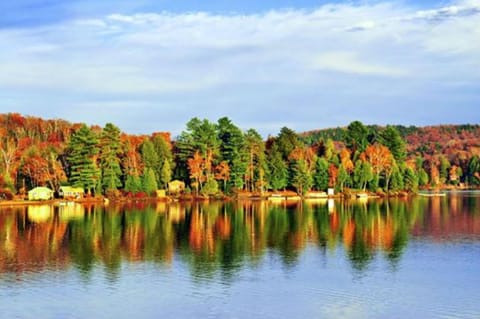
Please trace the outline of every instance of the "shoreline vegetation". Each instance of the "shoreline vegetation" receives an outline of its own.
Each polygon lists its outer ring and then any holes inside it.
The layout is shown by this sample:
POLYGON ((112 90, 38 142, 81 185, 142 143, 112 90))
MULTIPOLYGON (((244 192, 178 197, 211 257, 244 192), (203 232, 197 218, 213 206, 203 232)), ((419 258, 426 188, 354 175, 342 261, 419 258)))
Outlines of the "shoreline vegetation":
POLYGON ((174 139, 169 132, 156 132, 150 135, 128 135, 110 122, 103 127, 74 124, 61 120, 49 120, 12 113, 0 114, 0 206, 33 203, 93 202, 101 203, 144 200, 177 201, 220 199, 227 200, 245 199, 250 200, 267 199, 272 201, 329 198, 407 197, 423 191, 433 191, 423 196, 434 196, 444 189, 478 189, 480 185, 480 125, 455 125, 418 128, 388 125, 384 127, 364 124, 358 121, 351 122, 347 127, 299 133, 284 126, 276 136, 269 136, 265 139, 254 129, 242 130, 225 116, 216 122, 194 118, 187 123, 185 130, 174 139))

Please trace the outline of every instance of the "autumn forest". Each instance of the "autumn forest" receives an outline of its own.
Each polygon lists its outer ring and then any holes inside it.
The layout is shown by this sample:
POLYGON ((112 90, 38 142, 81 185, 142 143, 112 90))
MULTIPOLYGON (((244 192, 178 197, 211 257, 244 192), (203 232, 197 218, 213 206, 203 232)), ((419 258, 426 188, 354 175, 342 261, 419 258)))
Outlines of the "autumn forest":
POLYGON ((148 197, 158 189, 166 189, 169 182, 177 180, 185 182, 185 193, 201 196, 230 195, 243 192, 260 194, 267 191, 288 190, 303 194, 311 190, 324 191, 328 188, 335 188, 338 192, 353 189, 383 194, 404 191, 415 192, 420 188, 438 188, 453 187, 474 188, 480 186, 480 125, 469 125, 424 127, 386 126, 369 126, 355 120, 346 127, 299 133, 284 126, 276 136, 269 136, 266 140, 254 129, 242 130, 226 117, 215 122, 205 119, 192 118, 182 133, 173 139, 169 132, 156 132, 150 135, 132 135, 121 132, 114 124, 108 123, 104 127, 73 124, 60 119, 49 120, 12 113, 0 115, 0 197, 4 199, 24 196, 27 191, 37 186, 46 186, 56 191, 62 184, 83 188, 88 196, 104 195, 108 197, 148 197))

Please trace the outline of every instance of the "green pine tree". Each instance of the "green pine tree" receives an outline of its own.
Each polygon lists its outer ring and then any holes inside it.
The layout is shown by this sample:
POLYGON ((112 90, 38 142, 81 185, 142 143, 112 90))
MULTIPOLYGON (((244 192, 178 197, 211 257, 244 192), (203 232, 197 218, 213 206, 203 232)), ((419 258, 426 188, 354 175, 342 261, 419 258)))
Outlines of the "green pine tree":
POLYGON ((144 173, 142 176, 142 191, 150 195, 152 195, 158 188, 156 180, 155 174, 152 168, 145 168, 144 173))
POLYGON ((69 180, 72 185, 76 187, 81 187, 87 190, 87 194, 92 193, 100 177, 100 173, 94 159, 98 152, 98 140, 96 136, 86 125, 82 125, 79 130, 72 134, 68 147, 68 154, 67 159, 69 166, 69 180))
POLYGON ((306 162, 303 160, 298 160, 293 163, 292 178, 292 185, 297 189, 297 193, 303 195, 310 190, 313 184, 313 178, 308 170, 306 162))
POLYGON ((442 184, 446 183, 446 182, 448 179, 449 172, 449 168, 452 166, 446 157, 442 155, 441 157, 440 155, 440 171, 439 169, 440 180, 442 184))
POLYGON ((404 189, 403 177, 401 172, 397 165, 396 167, 395 165, 392 175, 390 185, 390 190, 395 191, 399 191, 404 189))
POLYGON ((167 159, 165 159, 162 166, 160 174, 160 182, 162 186, 166 189, 168 188, 168 184, 171 180, 172 175, 172 171, 170 165, 170 161, 167 159))
POLYGON ((240 190, 244 185, 244 179, 247 169, 248 155, 246 154, 245 141, 245 137, 242 131, 238 127, 233 124, 229 118, 223 117, 218 120, 216 127, 218 140, 220 141, 220 157, 219 162, 226 161, 230 168, 230 181, 228 181, 227 188, 235 187, 240 190))
POLYGON ((368 136, 369 132, 367 127, 366 127, 359 121, 353 121, 348 125, 347 130, 345 136, 345 140, 347 147, 351 150, 354 155, 358 152, 359 153, 363 152, 367 146, 368 142, 368 136))
POLYGON ((265 151, 265 144, 262 138, 258 132, 253 129, 249 129, 245 134, 245 142, 244 151, 247 156, 247 170, 245 176, 245 184, 249 191, 254 191, 258 190, 262 192, 266 183, 265 176, 268 169, 266 160, 265 151))
POLYGON ((126 192, 137 193, 142 191, 142 182, 139 176, 138 176, 131 175, 127 176, 125 183, 125 188, 124 188, 126 192))
POLYGON ((155 174, 155 168, 156 170, 159 166, 159 158, 157 153, 152 142, 148 140, 146 140, 141 144, 140 149, 140 151, 144 165, 147 168, 151 168, 154 172, 155 174))
POLYGON ((470 185, 475 186, 476 186, 480 185, 480 177, 479 179, 480 173, 480 157, 478 156, 474 156, 470 158, 470 159, 467 166, 467 181, 470 185))
POLYGON ((270 186, 275 191, 286 187, 288 182, 288 169, 286 164, 282 158, 282 154, 278 151, 278 147, 275 143, 270 150, 268 154, 268 160, 269 174, 268 178, 270 186))
POLYGON ((399 130, 393 126, 388 125, 384 130, 380 132, 378 139, 379 143, 380 143, 387 147, 391 152, 396 161, 400 163, 404 161, 407 153, 406 150, 406 145, 405 141, 401 136, 399 130))
POLYGON ((117 190, 118 188, 122 186, 121 180, 122 172, 120 166, 120 160, 119 156, 121 153, 120 132, 119 128, 110 123, 107 123, 101 134, 100 141, 100 154, 99 158, 102 177, 102 187, 105 192, 117 190))
POLYGON ((418 191, 419 181, 417 174, 415 174, 414 170, 409 167, 407 167, 404 172, 404 186, 405 190, 412 192, 414 192, 418 191))
POLYGON ((322 158, 317 158, 315 169, 315 172, 313 177, 314 181, 314 187, 318 190, 326 190, 328 187, 329 178, 328 171, 329 165, 326 159, 322 158))
POLYGON ((154 170, 158 178, 156 183, 161 186, 166 188, 168 183, 172 178, 172 172, 175 165, 172 152, 166 140, 160 135, 155 135, 152 141, 154 148, 158 158, 154 170))
POLYGON ((418 171, 418 176, 419 186, 426 186, 429 182, 429 177, 426 171, 422 168, 421 167, 418 171))

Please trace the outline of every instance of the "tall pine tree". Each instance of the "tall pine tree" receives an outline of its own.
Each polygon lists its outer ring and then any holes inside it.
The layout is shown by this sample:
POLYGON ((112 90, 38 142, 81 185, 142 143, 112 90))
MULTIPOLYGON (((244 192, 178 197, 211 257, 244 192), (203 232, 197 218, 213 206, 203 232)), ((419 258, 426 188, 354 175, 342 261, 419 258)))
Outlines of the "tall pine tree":
POLYGON ((105 193, 109 191, 114 191, 123 185, 122 184, 120 178, 122 174, 120 166, 120 160, 119 156, 121 153, 120 132, 119 128, 110 123, 107 123, 101 134, 100 141, 100 153, 99 157, 102 180, 102 186, 105 193))
POLYGON ((302 195, 309 191, 313 183, 313 179, 308 169, 306 162, 303 160, 293 161, 292 178, 292 185, 296 188, 298 193, 302 195))
POLYGON ((324 191, 328 188, 328 184, 329 178, 328 171, 329 165, 326 159, 318 157, 316 162, 315 171, 313 178, 314 178, 314 187, 318 190, 324 191))
POLYGON ((97 137, 86 125, 82 125, 79 130, 72 134, 70 142, 68 146, 68 155, 67 159, 69 164, 70 172, 69 180, 72 185, 76 187, 83 187, 89 195, 96 186, 100 177, 100 173, 95 162, 95 158, 98 153, 98 146, 97 148, 98 141, 97 137))
POLYGON ((273 190, 277 190, 282 189, 286 187, 288 182, 288 168, 286 164, 282 158, 282 154, 280 153, 276 144, 273 144, 272 148, 269 150, 268 157, 268 161, 269 173, 268 178, 270 186, 273 190))
POLYGON ((142 176, 142 190, 146 193, 150 195, 152 195, 157 189, 158 188, 156 180, 155 174, 152 168, 145 168, 144 173, 142 176))

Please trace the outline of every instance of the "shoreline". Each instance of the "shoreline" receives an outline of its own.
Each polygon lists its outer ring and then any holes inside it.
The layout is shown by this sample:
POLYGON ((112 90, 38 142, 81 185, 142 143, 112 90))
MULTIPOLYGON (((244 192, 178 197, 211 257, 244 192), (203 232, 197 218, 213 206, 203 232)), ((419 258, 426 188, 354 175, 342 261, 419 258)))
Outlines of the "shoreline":
POLYGON ((109 199, 105 197, 97 198, 72 200, 62 199, 42 200, 38 201, 20 200, 4 200, 0 201, 0 207, 36 206, 41 205, 62 205, 70 203, 87 204, 98 204, 105 205, 121 203, 161 202, 171 203, 180 202, 236 201, 264 201, 275 202, 292 201, 315 200, 327 200, 331 199, 338 200, 357 200, 395 198, 405 198, 438 192, 442 194, 451 193, 460 193, 465 192, 480 191, 479 189, 444 189, 436 190, 426 189, 415 193, 410 193, 403 191, 392 193, 380 193, 382 194, 361 191, 338 193, 334 195, 322 196, 301 196, 297 194, 279 194, 275 193, 255 194, 251 194, 243 193, 236 196, 221 196, 208 198, 200 196, 169 196, 161 198, 150 197, 142 198, 126 198, 128 197, 109 199))

